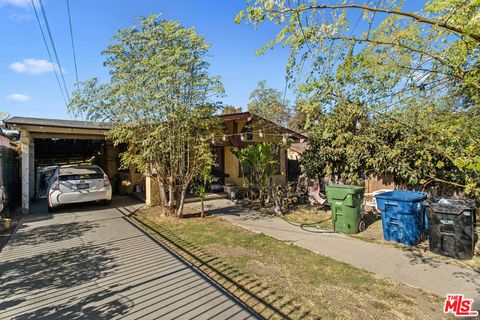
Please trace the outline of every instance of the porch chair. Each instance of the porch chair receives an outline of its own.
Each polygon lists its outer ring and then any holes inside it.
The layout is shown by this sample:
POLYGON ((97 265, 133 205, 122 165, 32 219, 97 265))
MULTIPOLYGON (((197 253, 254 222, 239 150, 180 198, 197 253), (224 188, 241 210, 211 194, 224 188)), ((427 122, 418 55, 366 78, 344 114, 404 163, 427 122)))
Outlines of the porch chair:
POLYGON ((372 211, 377 218, 381 218, 381 213, 378 208, 377 203, 375 196, 386 192, 393 191, 389 189, 381 189, 375 191, 371 193, 365 193, 364 195, 363 208, 366 213, 368 207, 372 208, 372 211))
POLYGON ((309 201, 312 206, 315 206, 322 210, 325 210, 327 205, 327 200, 326 195, 322 194, 320 191, 320 186, 318 183, 314 183, 316 184, 307 187, 308 193, 308 197, 309 201))

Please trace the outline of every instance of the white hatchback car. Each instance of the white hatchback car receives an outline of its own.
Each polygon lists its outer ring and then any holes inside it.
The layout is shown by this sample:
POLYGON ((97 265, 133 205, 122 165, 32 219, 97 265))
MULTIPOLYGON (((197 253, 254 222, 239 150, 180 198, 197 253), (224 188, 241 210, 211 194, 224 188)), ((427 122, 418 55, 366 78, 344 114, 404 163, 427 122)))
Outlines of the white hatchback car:
POLYGON ((81 203, 95 201, 100 201, 104 204, 110 204, 112 196, 112 187, 108 177, 100 167, 96 165, 65 165, 57 168, 50 180, 48 191, 48 207, 49 211, 55 211, 55 209, 64 204, 81 203))

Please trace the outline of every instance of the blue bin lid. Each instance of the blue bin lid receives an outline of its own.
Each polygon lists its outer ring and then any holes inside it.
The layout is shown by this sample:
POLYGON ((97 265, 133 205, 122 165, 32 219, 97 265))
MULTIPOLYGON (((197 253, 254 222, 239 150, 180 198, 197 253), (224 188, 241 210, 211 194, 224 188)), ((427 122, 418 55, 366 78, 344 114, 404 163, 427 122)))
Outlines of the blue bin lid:
POLYGON ((412 191, 398 190, 392 190, 394 191, 387 192, 380 194, 374 196, 378 199, 399 201, 408 202, 415 202, 422 201, 426 199, 427 199, 427 193, 423 192, 412 191))

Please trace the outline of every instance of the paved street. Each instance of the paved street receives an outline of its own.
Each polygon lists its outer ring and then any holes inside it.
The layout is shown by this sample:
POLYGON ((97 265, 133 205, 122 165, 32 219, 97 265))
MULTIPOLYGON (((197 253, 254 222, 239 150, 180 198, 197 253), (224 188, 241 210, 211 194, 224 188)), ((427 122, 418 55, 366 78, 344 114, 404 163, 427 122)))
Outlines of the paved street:
POLYGON ((239 319, 256 318, 246 308, 196 270, 131 224, 124 216, 139 208, 140 204, 128 198, 115 198, 110 207, 84 205, 68 207, 55 214, 47 213, 45 204, 40 203, 33 206, 33 213, 24 218, 20 227, 9 243, 0 254, 0 319, 152 319, 188 319, 192 318, 207 319, 239 319))

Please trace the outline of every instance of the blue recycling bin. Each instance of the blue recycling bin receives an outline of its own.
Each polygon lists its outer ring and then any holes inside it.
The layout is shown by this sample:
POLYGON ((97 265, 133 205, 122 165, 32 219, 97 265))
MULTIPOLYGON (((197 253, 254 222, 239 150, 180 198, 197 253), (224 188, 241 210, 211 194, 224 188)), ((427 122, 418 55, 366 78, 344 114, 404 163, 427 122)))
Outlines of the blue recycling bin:
POLYGON ((422 231, 426 228, 425 213, 425 208, 422 202, 427 199, 427 194, 423 192, 419 192, 399 190, 392 191, 376 195, 377 206, 382 211, 382 220, 384 239, 386 240, 399 242, 411 246, 417 245, 422 240, 422 231))

